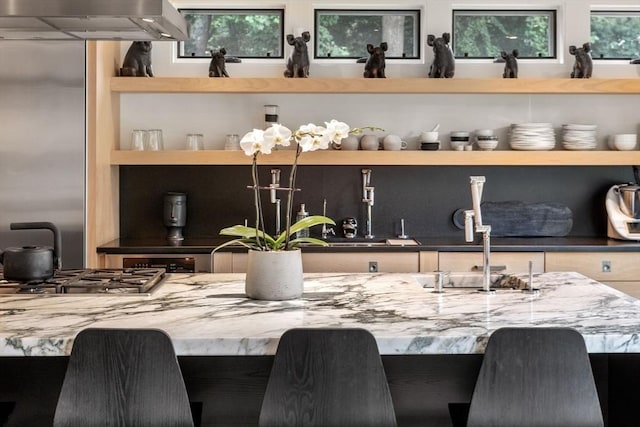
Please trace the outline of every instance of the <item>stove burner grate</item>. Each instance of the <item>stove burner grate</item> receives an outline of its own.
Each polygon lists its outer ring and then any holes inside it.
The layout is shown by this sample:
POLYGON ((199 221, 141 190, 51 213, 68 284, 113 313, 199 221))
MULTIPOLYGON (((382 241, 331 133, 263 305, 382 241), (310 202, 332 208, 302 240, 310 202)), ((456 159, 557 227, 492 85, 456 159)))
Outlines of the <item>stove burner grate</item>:
POLYGON ((96 269, 62 270, 56 271, 52 278, 36 283, 11 282, 6 280, 0 280, 0 290, 4 293, 9 289, 21 294, 143 294, 148 293, 165 277, 165 270, 161 268, 138 268, 110 269, 96 269))

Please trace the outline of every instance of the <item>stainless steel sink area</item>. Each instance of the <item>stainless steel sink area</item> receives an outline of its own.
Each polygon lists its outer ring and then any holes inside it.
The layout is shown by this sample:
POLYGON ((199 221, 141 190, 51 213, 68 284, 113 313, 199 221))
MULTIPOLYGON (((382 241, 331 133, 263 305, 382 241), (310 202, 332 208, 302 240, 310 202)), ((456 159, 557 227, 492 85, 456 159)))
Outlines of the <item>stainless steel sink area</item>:
MULTIPOLYGON (((438 280, 438 275, 442 275, 442 288, 469 288, 480 289, 483 285, 483 276, 482 272, 435 272, 420 274, 415 276, 418 283, 425 288, 434 288, 438 280)), ((512 274, 491 273, 490 278, 491 287, 497 289, 526 289, 528 286, 528 282, 512 274)))
POLYGON ((390 247, 405 246, 415 246, 421 243, 414 239, 385 239, 383 240, 351 240, 329 241, 327 242, 330 247, 375 247, 386 246, 390 247))
POLYGON ((350 242, 342 241, 340 242, 328 242, 329 247, 369 247, 384 246, 388 246, 386 241, 372 241, 350 242))

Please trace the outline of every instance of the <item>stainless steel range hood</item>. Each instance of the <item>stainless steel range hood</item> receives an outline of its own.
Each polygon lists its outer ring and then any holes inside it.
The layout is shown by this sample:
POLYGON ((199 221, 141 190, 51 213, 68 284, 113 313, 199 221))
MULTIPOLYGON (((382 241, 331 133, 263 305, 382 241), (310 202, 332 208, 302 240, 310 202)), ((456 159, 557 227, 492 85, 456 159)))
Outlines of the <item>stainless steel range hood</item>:
POLYGON ((166 0, 0 0, 0 40, 26 40, 30 39, 45 40, 133 40, 137 41, 158 40, 188 40, 187 24, 182 15, 166 0))

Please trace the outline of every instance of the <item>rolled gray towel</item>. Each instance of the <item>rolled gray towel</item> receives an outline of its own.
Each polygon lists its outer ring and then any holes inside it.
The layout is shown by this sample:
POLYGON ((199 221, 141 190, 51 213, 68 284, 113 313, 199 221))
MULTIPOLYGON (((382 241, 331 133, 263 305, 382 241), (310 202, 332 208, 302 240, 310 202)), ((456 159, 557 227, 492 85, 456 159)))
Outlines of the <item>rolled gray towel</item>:
MULTIPOLYGON (((499 237, 560 237, 565 236, 571 231, 573 223, 572 212, 566 205, 551 202, 545 203, 532 203, 520 201, 508 201, 496 202, 486 201, 481 204, 482 218, 483 224, 491 225, 491 235, 499 237)), ((464 220, 460 221, 460 215, 463 215, 463 210, 459 210, 454 213, 454 223, 460 228, 464 228, 464 220)))

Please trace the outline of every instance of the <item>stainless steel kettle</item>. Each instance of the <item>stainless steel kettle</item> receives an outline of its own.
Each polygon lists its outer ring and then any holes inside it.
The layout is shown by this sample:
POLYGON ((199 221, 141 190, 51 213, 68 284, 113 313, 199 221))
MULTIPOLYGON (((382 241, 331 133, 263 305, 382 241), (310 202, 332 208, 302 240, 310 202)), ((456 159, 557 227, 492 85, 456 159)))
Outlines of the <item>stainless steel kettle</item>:
POLYGON ((58 229, 53 223, 47 222, 28 222, 24 223, 10 223, 10 230, 39 229, 48 229, 52 231, 54 236, 54 247, 31 246, 15 247, 11 247, 0 253, 0 261, 3 265, 3 275, 6 280, 10 280, 24 282, 36 282, 48 279, 53 276, 55 271, 62 268, 61 247, 61 237, 58 229))
POLYGON ((636 219, 640 219, 640 185, 634 184, 624 184, 618 186, 617 191, 619 198, 618 202, 621 211, 630 218, 636 219))

